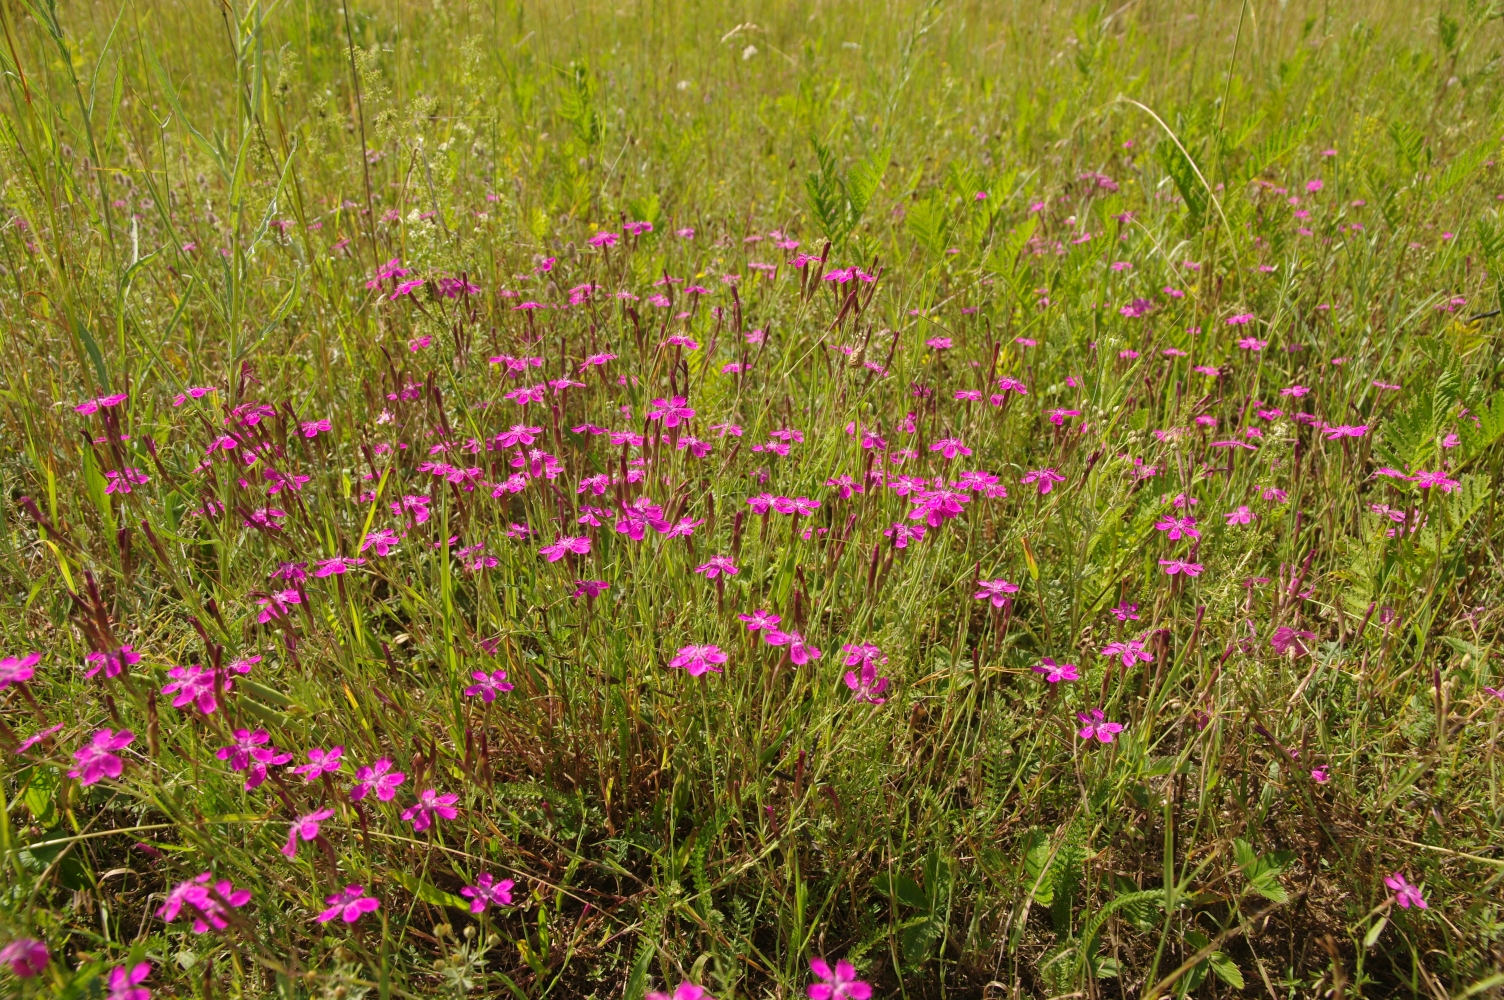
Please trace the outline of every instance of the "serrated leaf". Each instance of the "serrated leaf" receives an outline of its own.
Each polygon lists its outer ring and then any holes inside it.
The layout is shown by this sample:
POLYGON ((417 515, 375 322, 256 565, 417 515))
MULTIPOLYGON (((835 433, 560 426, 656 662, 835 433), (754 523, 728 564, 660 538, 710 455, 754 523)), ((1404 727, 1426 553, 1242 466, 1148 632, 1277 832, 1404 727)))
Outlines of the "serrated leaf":
POLYGON ((1209 956, 1209 963, 1213 972, 1228 985, 1239 990, 1244 989, 1245 981, 1239 968, 1224 952, 1216 951, 1209 956))

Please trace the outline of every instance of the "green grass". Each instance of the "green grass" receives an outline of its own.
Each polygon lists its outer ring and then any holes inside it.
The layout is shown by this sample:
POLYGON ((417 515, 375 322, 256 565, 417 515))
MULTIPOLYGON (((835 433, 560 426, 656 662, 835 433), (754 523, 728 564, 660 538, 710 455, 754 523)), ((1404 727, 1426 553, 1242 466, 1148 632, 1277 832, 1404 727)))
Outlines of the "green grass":
POLYGON ((4 655, 41 654, 34 679, 0 689, 1 941, 41 939, 52 957, 41 976, 0 980, 22 996, 106 996, 109 970, 148 961, 157 997, 620 997, 692 980, 719 998, 804 996, 811 957, 848 958, 880 997, 1504 996, 1504 944, 1499 652, 1504 378, 1499 309, 1503 19, 1488 4, 805 2, 85 4, 0 7, 4 166, 0 277, 4 655), (937 478, 983 469, 1008 489, 897 548, 913 504, 870 473, 937 478), (251 895, 224 928, 203 934, 159 914, 169 890, 207 870, 251 895), (162 691, 174 666, 215 667, 259 655, 208 715, 162 691), (469 451, 522 420, 560 470, 493 498, 516 449, 469 451), (306 580, 284 616, 257 622, 280 563, 360 556, 352 573, 306 580), (240 727, 295 755, 254 790, 216 754, 240 727), (578 525, 582 505, 614 509, 647 495, 691 537, 578 525), (103 727, 132 730, 119 778, 73 780, 74 752, 103 727), (824 653, 800 665, 736 617, 768 608, 824 653), (842 645, 880 646, 885 702, 853 698, 842 645), (385 757, 407 777, 391 802, 349 799, 354 767, 385 757), (356 924, 314 922, 326 897, 355 882, 381 902, 356 924), (513 904, 472 916, 458 893, 484 872, 514 880, 513 904), (457 816, 420 832, 400 815, 424 788, 457 795, 457 816), (725 650, 724 671, 696 678, 668 663, 693 643, 725 650), (811 516, 757 515, 745 500, 762 492, 820 501, 811 516), (85 677, 85 657, 128 644, 142 657, 118 676, 85 677), (1076 715, 1097 708, 1124 727, 1111 744, 1079 739, 1076 715), (338 744, 343 774, 307 783, 288 769, 338 744), (322 807, 334 814, 287 860, 288 821, 322 807), (679 395, 696 414, 675 429, 647 418, 654 399, 679 395), (566 376, 583 383, 519 408, 506 392, 566 376), (462 692, 482 668, 516 685, 488 705, 462 692), (578 531, 592 551, 548 563, 538 548, 578 531), (1189 495, 1197 539, 1155 529, 1189 495), (1384 877, 1422 885, 1428 908, 1398 908, 1384 877), (1051 685, 1032 669, 1045 657, 1078 665, 1081 679, 1051 685), (980 580, 1018 583, 1006 610, 973 598, 980 580), (1140 636, 1153 660, 1125 665, 1100 650, 1140 636), (646 436, 639 448, 570 429, 587 424, 646 436), (393 258, 421 285, 366 284, 393 258), (437 461, 479 471, 454 483, 419 467, 437 461), (717 554, 739 568, 712 581, 694 570, 717 554), (1045 467, 1064 477, 1047 495, 1022 478, 1045 467), (514 380, 496 355, 544 358, 514 380), (360 546, 383 530, 402 536, 388 556, 360 546), (764 447, 781 428, 803 432, 784 456, 764 447), (929 446, 949 437, 972 451, 949 462, 929 446), (1432 487, 1378 470, 1446 472, 1432 487), (478 290, 446 299, 439 280, 459 276, 478 290), (599 598, 574 598, 577 579, 608 582, 599 598), (1164 573, 1170 558, 1204 566, 1197 577, 1164 573), (83 401, 123 393, 126 402, 79 414, 83 401), (426 496, 427 520, 388 506, 426 496), (819 280, 854 265, 877 280, 819 280))

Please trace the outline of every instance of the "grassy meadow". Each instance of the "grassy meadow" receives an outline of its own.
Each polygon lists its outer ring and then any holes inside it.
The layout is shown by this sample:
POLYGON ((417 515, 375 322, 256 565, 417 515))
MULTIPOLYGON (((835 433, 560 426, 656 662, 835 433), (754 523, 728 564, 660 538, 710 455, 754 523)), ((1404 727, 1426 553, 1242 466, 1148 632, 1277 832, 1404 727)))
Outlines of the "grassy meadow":
POLYGON ((1111 2, 602 0, 0 1, 0 855, 0 988, 21 998, 589 998, 1504 997, 1504 610, 1504 342, 1503 8, 1483 0, 1115 0, 1111 2))

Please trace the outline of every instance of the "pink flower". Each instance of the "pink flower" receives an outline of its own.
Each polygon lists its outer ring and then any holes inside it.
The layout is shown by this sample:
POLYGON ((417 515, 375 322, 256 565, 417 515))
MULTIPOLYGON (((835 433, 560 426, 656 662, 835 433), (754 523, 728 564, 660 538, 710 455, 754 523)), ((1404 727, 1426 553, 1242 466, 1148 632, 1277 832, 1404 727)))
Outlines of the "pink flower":
MULTIPOLYGON (((855 701, 876 705, 883 704, 886 699, 881 696, 888 686, 889 678, 878 676, 876 664, 870 659, 862 659, 859 671, 848 671, 845 675, 845 683, 852 692, 855 701)), ((852 661, 849 656, 847 662, 849 665, 852 661)), ((847 650, 852 647, 842 647, 847 650)), ((886 662, 885 656, 881 662, 886 662)))
POLYGON ((490 873, 483 872, 477 878, 476 885, 464 887, 460 891, 461 895, 472 900, 470 908, 471 913, 482 913, 490 906, 512 905, 513 901, 511 891, 516 883, 511 879, 496 880, 490 873))
POLYGON ((590 554, 592 544, 587 536, 561 536, 554 543, 541 547, 539 551, 551 563, 557 562, 570 552, 582 555, 590 554))
POLYGON ((168 894, 157 915, 168 923, 173 922, 185 908, 193 918, 192 928, 195 934, 205 934, 211 929, 222 930, 229 925, 225 917, 228 912, 227 907, 240 908, 250 901, 252 895, 249 890, 235 890, 229 879, 211 883, 213 873, 206 871, 192 879, 178 884, 168 894))
POLYGON ((1268 345, 1267 341, 1258 339, 1250 336, 1241 339, 1237 341, 1237 346, 1242 349, 1254 352, 1259 352, 1268 345))
POLYGON ((485 704, 491 704, 500 693, 504 693, 513 689, 514 685, 506 681, 506 670, 499 669, 490 674, 480 671, 473 672, 471 676, 476 683, 464 689, 464 694, 469 697, 479 696, 485 704))
POLYGON ((833 970, 825 959, 817 957, 811 960, 810 966, 812 973, 822 981, 808 985, 807 994, 810 1000, 868 1000, 872 995, 872 986, 856 977, 856 971, 849 961, 839 960, 833 970))
POLYGON ((1114 642, 1107 645, 1101 650, 1101 655, 1111 657, 1120 657, 1124 668, 1132 668, 1137 661, 1152 662, 1154 658, 1152 654, 1146 651, 1144 642, 1141 638, 1124 642, 1114 642))
POLYGON ((806 644, 802 634, 796 631, 786 632, 772 628, 764 633, 764 640, 768 645, 777 646, 788 645, 792 662, 799 667, 812 660, 819 659, 822 655, 822 651, 816 647, 806 644))
POLYGON ((257 787, 266 780, 268 766, 279 766, 292 760, 292 754, 278 751, 275 746, 270 745, 270 736, 263 728, 253 732, 245 729, 237 729, 233 731, 234 743, 217 749, 216 756, 219 760, 229 762, 232 771, 250 771, 243 787, 248 791, 257 787))
POLYGON ((391 801, 395 796, 398 788, 405 780, 405 773, 392 770, 392 762, 386 758, 380 758, 372 766, 358 768, 355 775, 356 783, 348 795, 352 801, 358 801, 374 791, 378 801, 391 801))
POLYGON ((772 629, 781 622, 781 616, 766 610, 757 609, 750 614, 739 614, 738 618, 745 623, 749 631, 757 631, 761 629, 772 629))
POLYGON ((1412 478, 1419 488, 1426 489, 1437 487, 1446 493, 1452 492, 1460 486, 1460 482, 1448 478, 1444 472, 1430 472, 1422 470, 1417 470, 1412 478))
POLYGON ((172 667, 167 674, 173 679, 161 689, 164 695, 173 695, 172 706, 181 710, 191 704, 205 715, 213 714, 218 707, 215 689, 217 676, 223 689, 227 691, 233 688, 233 682, 228 678, 218 674, 213 668, 198 665, 172 667))
POLYGON ((593 600, 610 587, 606 581, 598 580, 577 580, 575 589, 571 596, 577 598, 582 596, 593 600))
POLYGON ((1125 602, 1111 609, 1111 613, 1121 622, 1125 622, 1131 620, 1139 620, 1138 609, 1138 604, 1135 603, 1131 604, 1125 602))
POLYGON ((290 859, 296 856, 298 839, 309 843, 319 836, 321 822, 332 817, 335 811, 331 809, 322 809, 298 817, 290 823, 287 841, 281 850, 282 854, 290 859))
POLYGON ((142 961, 133 967, 118 966, 111 970, 108 979, 109 992, 107 1000, 150 1000, 151 990, 138 985, 151 973, 151 964, 142 961))
POLYGON ((989 600, 995 608, 1003 608, 1009 601, 1008 594, 1018 593, 1020 587, 1005 579, 1000 578, 993 580, 980 580, 976 583, 979 589, 973 594, 974 600, 989 600))
POLYGON ((908 515, 909 519, 923 521, 931 527, 938 527, 948 520, 957 517, 964 512, 963 505, 970 502, 972 498, 969 494, 958 490, 946 489, 936 489, 919 493, 912 501, 916 506, 908 515))
POLYGON ((1179 540, 1183 537, 1199 538, 1199 532, 1196 528, 1197 521, 1195 517, 1189 516, 1180 517, 1172 516, 1167 516, 1155 524, 1155 530, 1166 531, 1169 540, 1179 540))
POLYGON ((776 497, 773 502, 773 509, 783 514, 791 514, 797 516, 810 516, 821 506, 819 502, 806 497, 801 496, 796 498, 776 497))
POLYGON ((929 450, 933 452, 941 452, 946 460, 953 460, 957 455, 972 456, 972 450, 966 447, 960 438, 943 438, 932 444, 929 450))
POLYGON ((721 664, 728 662, 728 655, 716 645, 706 644, 704 645, 691 645, 679 648, 677 654, 669 663, 670 669, 686 669, 691 676, 699 677, 709 672, 722 672, 721 664))
POLYGON ((386 557, 399 542, 399 538, 394 529, 379 529, 368 534, 360 544, 359 551, 364 552, 370 549, 375 548, 377 557, 386 557))
POLYGON ((102 670, 107 678, 117 677, 128 667, 140 661, 141 657, 139 653, 134 652, 130 644, 125 644, 118 651, 108 652, 92 652, 85 654, 85 661, 89 668, 85 672, 85 678, 92 678, 102 670))
POLYGON ((1071 409, 1057 408, 1048 411, 1047 416, 1050 422, 1056 427, 1063 426, 1065 417, 1081 415, 1081 411, 1071 409))
POLYGON ((349 884, 340 892, 326 897, 325 901, 330 907, 318 915, 316 919, 318 923, 327 923, 339 916, 348 924, 356 923, 364 914, 372 912, 379 908, 380 904, 378 899, 366 895, 363 885, 357 884, 349 884))
POLYGON ((302 775, 306 781, 313 782, 326 773, 336 773, 342 769, 343 762, 342 757, 344 750, 343 746, 336 746, 326 751, 322 748, 313 748, 306 753, 310 763, 292 769, 292 773, 302 775))
POLYGON ((28 682, 33 678, 35 665, 40 661, 41 654, 37 652, 31 652, 21 657, 11 656, 0 659, 0 691, 14 683, 18 684, 28 682))
POLYGON ((1100 742, 1106 744, 1113 742, 1116 734, 1122 731, 1124 727, 1117 723, 1104 721, 1105 716, 1101 709, 1092 709, 1089 714, 1085 713, 1077 713, 1077 717, 1083 725, 1078 734, 1081 739, 1089 741, 1094 738, 1100 742))
POLYGON ((1420 888, 1409 883, 1401 873, 1396 872, 1383 879, 1385 885, 1394 891, 1396 904, 1403 909, 1407 909, 1413 906, 1420 909, 1427 909, 1428 905, 1421 892, 1420 888))
POLYGON ((648 413, 648 419, 662 419, 665 429, 671 429, 687 422, 695 416, 696 411, 687 406, 687 398, 680 396, 675 396, 670 399, 656 398, 652 400, 653 409, 648 413))
POLYGON ((646 994, 644 1000, 714 1000, 705 988, 687 981, 682 981, 674 990, 672 994, 665 991, 651 991, 646 994))
POLYGON ((1165 572, 1171 576, 1181 573, 1191 577, 1199 576, 1205 567, 1201 564, 1178 559, 1168 560, 1162 559, 1158 561, 1161 566, 1165 567, 1165 572))
POLYGON ((123 770, 123 761, 112 752, 124 748, 134 740, 134 733, 126 728, 116 732, 108 728, 102 728, 94 733, 89 743, 74 752, 73 756, 79 767, 68 772, 69 777, 78 778, 83 786, 93 785, 105 777, 112 779, 118 778, 123 770))
POLYGON ((728 576, 737 574, 739 570, 729 557, 717 555, 712 557, 705 563, 695 568, 694 572, 701 573, 708 579, 713 579, 723 572, 728 576))
POLYGON ((1288 626, 1279 626, 1273 633, 1270 640, 1270 644, 1279 656, 1284 656, 1293 649, 1296 653, 1297 657, 1307 655, 1309 651, 1302 640, 1315 640, 1315 633, 1304 630, 1298 630, 1288 626))
POLYGON ((1066 481, 1065 477, 1052 468, 1043 468, 1026 472, 1019 482, 1025 485, 1038 482, 1037 490, 1040 495, 1046 495, 1052 492, 1055 483, 1062 483, 1066 481))
POLYGON ((1053 685, 1062 681, 1072 681, 1079 680, 1079 673, 1076 665, 1069 663, 1058 663, 1049 657, 1042 657, 1042 665, 1037 665, 1032 668, 1034 672, 1044 675, 1047 682, 1053 685))
POLYGON ((445 820, 454 820, 458 814, 454 806, 458 799, 457 793, 438 793, 436 789, 429 788, 420 793, 417 803, 402 812, 401 819, 412 821, 414 832, 421 832, 431 826, 436 816, 445 820))
POLYGON ((1226 519, 1226 524, 1229 525, 1239 524, 1244 525, 1251 523, 1255 516, 1246 505, 1241 505, 1234 511, 1228 512, 1223 515, 1226 519))
POLYGON ((1330 778, 1326 768, 1314 768, 1310 773, 1312 780, 1319 784, 1325 784, 1329 782, 1330 778))
POLYGON ((336 557, 331 559, 316 562, 314 576, 318 578, 326 578, 332 575, 342 575, 354 567, 362 565, 367 561, 361 558, 336 557))
POLYGON ((10 942, 0 949, 0 964, 8 964, 16 978, 33 978, 42 974, 46 969, 50 960, 48 949, 42 941, 30 938, 19 938, 10 942))

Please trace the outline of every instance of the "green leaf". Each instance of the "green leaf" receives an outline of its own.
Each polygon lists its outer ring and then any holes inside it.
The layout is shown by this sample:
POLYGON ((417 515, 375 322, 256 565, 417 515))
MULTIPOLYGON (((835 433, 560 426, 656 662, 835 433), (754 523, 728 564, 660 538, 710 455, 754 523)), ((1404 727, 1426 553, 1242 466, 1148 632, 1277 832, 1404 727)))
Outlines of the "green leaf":
POLYGON ((1480 144, 1456 157, 1447 165, 1436 179, 1434 186, 1434 194, 1438 199, 1444 197, 1463 184, 1481 169, 1492 151, 1491 145, 1480 144))
POLYGON ((1365 935, 1363 942, 1363 947, 1365 950, 1373 947, 1386 927, 1388 922, 1387 916, 1379 919, 1370 927, 1365 935))
POLYGON ((463 898, 439 889, 428 881, 396 868, 395 875, 399 882, 416 897, 430 904, 468 910, 470 903, 463 898))
POLYGON ((1185 203, 1188 213, 1188 222, 1191 228, 1198 228, 1204 219, 1208 203, 1208 193, 1191 160, 1178 144, 1170 140, 1163 140, 1155 148, 1156 154, 1175 185, 1185 203))
POLYGON ((1398 151, 1408 164, 1412 170, 1418 170, 1426 158, 1425 135, 1407 122, 1396 120, 1390 122, 1387 130, 1398 151))
POLYGON ((1209 957, 1209 963, 1213 972, 1228 985, 1239 990, 1244 988, 1245 982, 1239 967, 1224 953, 1220 951, 1214 951, 1209 957))
POLYGON ((1244 184, 1259 176, 1298 147, 1315 129, 1320 123, 1320 117, 1308 116, 1292 122, 1286 122, 1257 144, 1250 153, 1239 175, 1240 182, 1244 184))

